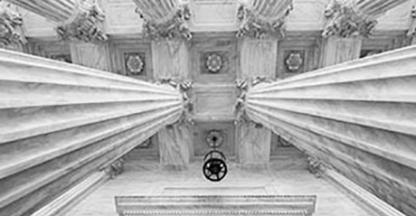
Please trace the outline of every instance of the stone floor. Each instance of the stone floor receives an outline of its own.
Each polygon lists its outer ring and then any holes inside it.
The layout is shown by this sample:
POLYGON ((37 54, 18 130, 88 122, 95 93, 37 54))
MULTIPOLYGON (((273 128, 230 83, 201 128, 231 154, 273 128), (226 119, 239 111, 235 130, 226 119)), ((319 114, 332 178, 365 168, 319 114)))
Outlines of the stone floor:
POLYGON ((239 167, 236 163, 229 162, 229 172, 225 179, 218 183, 212 183, 204 179, 201 172, 202 162, 196 161, 191 164, 188 170, 178 171, 160 169, 157 160, 140 160, 134 153, 128 156, 125 166, 125 172, 116 178, 107 182, 89 195, 66 215, 77 216, 116 216, 114 201, 114 196, 119 195, 317 195, 316 216, 367 216, 376 215, 367 211, 350 197, 347 193, 332 183, 322 178, 318 178, 307 171, 305 158, 300 153, 290 154, 286 156, 274 158, 268 169, 247 169, 239 167))

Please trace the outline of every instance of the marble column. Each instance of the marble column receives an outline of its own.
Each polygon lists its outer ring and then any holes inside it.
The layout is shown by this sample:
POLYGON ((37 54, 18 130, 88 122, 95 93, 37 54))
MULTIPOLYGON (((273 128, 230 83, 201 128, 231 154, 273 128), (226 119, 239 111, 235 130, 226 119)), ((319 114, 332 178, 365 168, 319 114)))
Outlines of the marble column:
POLYGON ((297 76, 269 83, 263 83, 250 88, 245 95, 245 112, 250 119, 269 128, 315 159, 311 161, 312 168, 320 166, 320 161, 336 170, 400 210, 407 215, 416 215, 416 200, 415 196, 416 174, 416 115, 415 111, 416 85, 416 71, 409 68, 416 68, 416 45, 405 48, 391 51, 375 56, 370 56, 360 61, 355 61, 324 68, 297 76))
MULTIPOLYGON (((241 38, 240 43, 240 66, 241 74, 237 77, 241 80, 246 80, 250 83, 259 77, 267 79, 271 79, 275 78, 278 43, 279 39, 284 37, 285 28, 284 23, 286 17, 292 8, 292 0, 280 1, 267 1, 253 0, 239 7, 237 17, 240 22, 240 28, 236 36, 241 38)), ((238 150, 238 158, 240 165, 247 168, 256 167, 267 166, 270 158, 271 130, 259 124, 248 121, 237 121, 236 131, 238 150)))
POLYGON ((104 14, 96 4, 91 4, 87 1, 79 0, 60 0, 58 1, 54 0, 6 0, 12 3, 27 10, 37 14, 57 23, 57 34, 63 39, 74 39, 88 42, 97 40, 102 41, 107 39, 103 29, 104 14))
MULTIPOLYGON (((127 77, 90 68, 1 49, 0 54, 0 200, 0 215, 29 215, 66 191, 92 174, 109 168, 114 175, 123 171, 120 162, 114 162, 152 136, 167 125, 174 124, 183 114, 183 93, 169 85, 154 84, 127 77)), ((81 188, 87 189, 92 184, 88 184, 81 188)), ((97 179, 90 183, 95 184, 97 179)))
POLYGON ((328 5, 324 14, 327 19, 327 21, 322 34, 324 38, 322 45, 321 66, 323 67, 332 65, 359 58, 362 41, 362 37, 368 37, 371 33, 377 23, 377 18, 381 16, 394 7, 403 3, 407 0, 370 0, 348 1, 342 2, 338 0, 332 0, 328 5))
MULTIPOLYGON (((179 83, 190 79, 189 66, 189 54, 187 40, 191 39, 191 35, 186 25, 186 21, 190 18, 189 10, 186 5, 181 5, 178 0, 157 1, 149 0, 134 0, 137 6, 137 10, 144 20, 143 34, 152 40, 151 45, 153 58, 153 72, 155 80, 170 80, 174 82, 179 83)), ((187 168, 190 161, 190 145, 192 145, 192 136, 190 128, 183 122, 178 122, 162 129, 158 134, 161 167, 168 168, 182 169, 187 168)))

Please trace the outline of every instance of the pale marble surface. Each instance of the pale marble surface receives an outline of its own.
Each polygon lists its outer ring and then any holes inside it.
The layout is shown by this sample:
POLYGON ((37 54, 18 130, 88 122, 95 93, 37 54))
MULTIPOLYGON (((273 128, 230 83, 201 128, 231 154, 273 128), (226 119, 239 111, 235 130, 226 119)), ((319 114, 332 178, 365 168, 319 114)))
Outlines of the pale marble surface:
POLYGON ((322 160, 350 179, 408 215, 416 215, 416 150, 415 146, 416 136, 416 108, 415 104, 416 100, 416 46, 405 48, 325 68, 296 76, 280 81, 256 86, 249 90, 247 97, 246 109, 249 117, 264 124, 299 148, 304 150, 309 154, 322 160))
POLYGON ((309 173, 306 169, 306 160, 299 155, 289 159, 288 158, 272 161, 269 169, 245 169, 239 168, 239 164, 229 163, 229 173, 222 182, 216 183, 210 182, 203 177, 201 172, 202 160, 193 162, 190 166, 188 170, 178 171, 161 170, 157 161, 147 161, 141 160, 133 155, 129 155, 129 159, 126 163, 125 172, 114 180, 111 180, 91 194, 84 200, 65 215, 90 216, 116 216, 114 200, 114 196, 119 195, 245 195, 249 194, 254 195, 317 195, 317 207, 315 215, 320 216, 349 215, 347 216, 369 216, 374 215, 362 208, 334 185, 321 178, 317 178, 309 173))
POLYGON ((165 125, 177 121, 183 110, 182 95, 171 86, 153 84, 118 75, 80 66, 4 50, 0 50, 0 201, 0 215, 17 216, 30 214, 89 174, 107 166, 161 129, 165 125))

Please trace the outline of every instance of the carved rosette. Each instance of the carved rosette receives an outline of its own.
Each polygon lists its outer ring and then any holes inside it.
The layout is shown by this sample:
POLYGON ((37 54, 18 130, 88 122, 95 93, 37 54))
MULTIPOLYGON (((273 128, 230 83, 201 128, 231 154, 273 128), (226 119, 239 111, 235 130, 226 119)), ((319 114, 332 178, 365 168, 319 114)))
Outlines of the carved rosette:
POLYGON ((287 8, 284 9, 284 13, 277 17, 269 18, 265 16, 258 15, 253 9, 243 4, 239 6, 237 14, 237 18, 239 23, 239 29, 236 36, 239 37, 247 37, 251 38, 260 39, 270 37, 279 38, 283 38, 285 34, 285 20, 288 15, 293 8, 292 4, 290 3, 287 8))
POLYGON ((345 38, 355 36, 361 36, 368 37, 371 33, 377 23, 376 19, 366 16, 361 15, 354 11, 352 7, 343 4, 335 0, 333 0, 327 7, 325 10, 325 17, 327 18, 327 22, 322 33, 323 37, 336 36, 345 38))
POLYGON ((222 67, 223 66, 223 62, 222 58, 219 54, 213 53, 209 55, 208 55, 206 59, 206 68, 207 68, 209 72, 214 73, 218 73, 222 67))
POLYGON ((131 74, 137 75, 143 72, 145 63, 144 62, 140 56, 141 55, 129 55, 126 60, 126 66, 128 70, 128 72, 133 73, 131 74))
MULTIPOLYGON (((188 40, 192 39, 192 35, 190 31, 188 26, 187 21, 189 21, 191 16, 190 11, 188 5, 183 5, 177 9, 176 13, 174 13, 173 17, 166 20, 167 21, 149 20, 145 19, 145 17, 141 15, 144 20, 143 28, 143 32, 145 36, 153 40, 167 39, 182 38, 188 40)), ((139 10, 135 10, 139 13, 139 10)))
POLYGON ((0 2, 0 47, 3 48, 13 45, 25 44, 26 40, 23 34, 22 29, 23 20, 20 14, 16 11, 11 9, 10 3, 0 2))
POLYGON ((103 24, 105 17, 104 13, 97 4, 89 4, 85 0, 80 2, 76 11, 72 17, 59 26, 57 28, 57 32, 60 37, 65 40, 75 39, 87 42, 96 41, 103 41, 107 40, 107 37, 103 30, 103 24))

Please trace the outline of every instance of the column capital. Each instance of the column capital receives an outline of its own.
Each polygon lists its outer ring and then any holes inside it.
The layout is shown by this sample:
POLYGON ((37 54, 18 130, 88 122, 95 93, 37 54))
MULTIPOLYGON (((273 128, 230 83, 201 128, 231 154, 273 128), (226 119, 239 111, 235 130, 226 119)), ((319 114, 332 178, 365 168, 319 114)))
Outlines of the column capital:
POLYGON ((87 0, 61 0, 59 1, 53 0, 31 1, 23 0, 6 0, 16 5, 50 20, 58 23, 57 34, 63 39, 73 39, 87 42, 96 41, 102 41, 107 39, 103 29, 104 14, 96 3, 96 0, 91 1, 87 0))
POLYGON ((191 15, 189 5, 185 3, 179 4, 179 2, 174 0, 168 0, 169 3, 162 1, 158 1, 154 2, 151 0, 139 1, 135 0, 137 7, 136 11, 144 21, 143 28, 143 34, 153 40, 168 39, 180 38, 181 39, 189 40, 193 37, 189 29, 187 21, 190 21, 191 15))
POLYGON ((4 2, 0 2, 0 47, 5 48, 11 46, 19 46, 27 42, 22 30, 23 20, 21 14, 12 8, 11 7, 10 3, 4 2))
POLYGON ((371 0, 349 1, 331 0, 324 12, 325 17, 327 18, 327 22, 322 33, 323 37, 336 36, 345 38, 349 37, 360 36, 368 37, 371 33, 377 23, 377 18, 385 14, 389 10, 407 1, 408 0, 371 0))
POLYGON ((372 30, 376 26, 377 22, 376 20, 363 17, 357 14, 351 7, 340 2, 336 0, 332 0, 328 5, 325 10, 324 15, 327 20, 324 30, 322 34, 323 37, 336 36, 345 38, 355 36, 362 36, 366 37, 370 35, 372 30))
POLYGON ((270 37, 279 38, 283 38, 285 34, 285 20, 288 15, 293 8, 292 0, 275 1, 269 0, 252 0, 245 4, 241 4, 238 9, 237 16, 240 25, 237 33, 237 37, 246 37, 259 39, 264 38, 270 37))
POLYGON ((103 29, 103 24, 105 17, 104 13, 99 7, 96 3, 91 4, 84 1, 80 1, 80 3, 76 9, 73 15, 67 20, 57 27, 57 32, 60 37, 65 40, 69 40, 74 39, 83 41, 87 42, 96 41, 104 41, 108 39, 103 29))

